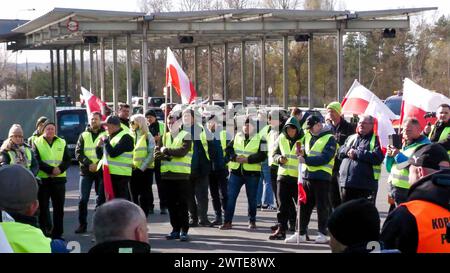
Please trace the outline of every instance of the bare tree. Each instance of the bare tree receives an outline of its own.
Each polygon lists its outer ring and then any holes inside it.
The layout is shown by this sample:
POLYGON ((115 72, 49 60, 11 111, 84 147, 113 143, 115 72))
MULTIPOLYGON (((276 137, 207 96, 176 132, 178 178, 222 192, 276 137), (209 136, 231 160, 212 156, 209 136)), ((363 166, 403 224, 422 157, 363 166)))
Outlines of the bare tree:
POLYGON ((334 10, 337 3, 337 1, 335 0, 305 0, 304 5, 304 9, 307 10, 334 10))
POLYGON ((248 7, 250 1, 248 0, 225 0, 225 7, 229 9, 244 9, 248 7))
POLYGON ((172 1, 170 0, 138 0, 138 4, 139 8, 142 12, 152 12, 156 13, 161 12, 168 11, 171 9, 172 1))
POLYGON ((291 9, 295 9, 299 7, 301 3, 300 2, 302 1, 298 0, 263 0, 262 2, 262 6, 272 9, 286 9, 284 10, 291 9))

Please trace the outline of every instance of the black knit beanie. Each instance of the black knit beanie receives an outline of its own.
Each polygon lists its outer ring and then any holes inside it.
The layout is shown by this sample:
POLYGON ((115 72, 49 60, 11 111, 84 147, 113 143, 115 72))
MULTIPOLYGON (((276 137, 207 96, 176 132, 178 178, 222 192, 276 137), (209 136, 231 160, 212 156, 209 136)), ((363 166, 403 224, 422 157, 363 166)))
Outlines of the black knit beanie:
POLYGON ((372 241, 379 241, 380 231, 380 219, 378 211, 372 203, 366 199, 361 199, 351 200, 341 205, 335 209, 329 218, 328 223, 329 231, 337 241, 347 246, 351 246, 369 242, 372 241))

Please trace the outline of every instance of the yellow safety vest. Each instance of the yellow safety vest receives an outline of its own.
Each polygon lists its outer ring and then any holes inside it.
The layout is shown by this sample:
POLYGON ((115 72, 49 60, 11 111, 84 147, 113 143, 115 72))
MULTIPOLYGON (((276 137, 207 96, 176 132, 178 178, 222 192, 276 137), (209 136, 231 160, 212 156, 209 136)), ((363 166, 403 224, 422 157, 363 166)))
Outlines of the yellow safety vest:
MULTIPOLYGON (((397 164, 395 163, 394 163, 391 169, 391 171, 390 176, 388 181, 391 181, 392 185, 399 188, 409 189, 410 188, 409 179, 409 168, 404 168, 400 170, 397 168, 397 164)), ((402 149, 407 149, 401 151, 403 155, 404 155, 409 159, 414 153, 417 147, 423 144, 424 143, 415 143, 402 149)))
MULTIPOLYGON (((132 167, 133 153, 132 151, 128 152, 125 152, 120 155, 116 157, 111 157, 108 153, 107 157, 108 163, 109 165, 110 173, 114 175, 127 176, 131 176, 132 171, 132 167)), ((124 136, 130 133, 126 132, 128 131, 122 130, 110 140, 110 144, 113 148, 119 143, 123 136, 124 136)))
POLYGON ((83 132, 81 135, 84 142, 84 147, 83 151, 85 156, 94 164, 98 163, 100 159, 97 156, 96 152, 96 148, 102 137, 107 135, 106 132, 102 132, 94 139, 92 138, 93 136, 91 132, 83 132))
MULTIPOLYGON (((28 169, 32 168, 31 167, 32 155, 32 153, 30 149, 31 148, 25 147, 25 154, 27 161, 27 165, 23 167, 25 167, 28 169)), ((13 151, 8 151, 8 155, 9 155, 11 162, 10 160, 10 165, 18 164, 18 160, 15 152, 13 151)))
POLYGON ((272 130, 268 133, 267 139, 268 151, 268 165, 271 166, 278 166, 278 162, 277 164, 273 159, 273 156, 276 149, 276 146, 275 146, 278 136, 279 136, 276 131, 272 130))
POLYGON ((159 133, 161 137, 164 133, 164 128, 165 124, 159 121, 157 121, 159 125, 159 133))
POLYGON ((262 140, 263 139, 267 139, 270 128, 270 125, 267 125, 265 126, 261 129, 259 133, 262 140))
MULTIPOLYGON (((240 133, 236 134, 233 147, 236 155, 239 156, 239 155, 247 157, 258 152, 260 145, 261 141, 260 134, 257 134, 251 138, 249 142, 245 146, 245 138, 244 134, 240 132, 240 133)), ((256 163, 252 164, 244 163, 242 168, 246 171, 261 172, 261 163, 256 163)), ((241 164, 237 162, 230 162, 229 165, 232 170, 238 170, 241 164)))
MULTIPOLYGON (((39 136, 35 141, 35 145, 38 152, 42 161, 50 166, 55 167, 59 166, 63 160, 64 152, 66 145, 66 141, 58 137, 54 140, 51 147, 45 139, 44 136, 39 136)), ((49 178, 48 174, 41 170, 39 170, 38 175, 39 178, 49 178)), ((57 176, 56 176, 57 177, 66 177, 66 171, 57 176)))
MULTIPOLYGON (((438 141, 443 141, 447 139, 449 134, 450 134, 450 127, 446 127, 442 132, 440 136, 439 137, 438 141)), ((436 128, 433 124, 432 130, 430 134, 430 136, 433 134, 436 129, 436 128)), ((450 150, 447 151, 449 156, 450 156, 450 150)))
MULTIPOLYGON (((330 138, 334 136, 330 133, 325 135, 316 140, 316 141, 312 147, 310 147, 310 143, 312 138, 312 136, 310 132, 308 132, 305 136, 305 150, 306 156, 310 156, 312 157, 320 155, 323 151, 330 138)), ((307 170, 310 172, 322 171, 326 172, 331 175, 335 160, 336 159, 333 155, 331 159, 327 164, 320 166, 312 166, 306 165, 307 170)))
MULTIPOLYGON (((171 160, 161 160, 161 173, 166 173, 168 172, 184 174, 191 174, 192 151, 192 146, 190 150, 185 156, 181 157, 172 157, 171 160)), ((164 147, 171 149, 178 149, 182 147, 184 138, 187 134, 185 130, 179 132, 175 138, 172 138, 171 132, 167 132, 163 139, 163 143, 164 147)))
POLYGON ((279 138, 279 147, 282 155, 286 157, 288 161, 284 164, 280 164, 278 170, 278 175, 288 176, 298 178, 298 171, 299 161, 296 152, 297 143, 301 143, 301 140, 297 140, 295 144, 294 144, 292 148, 290 147, 290 143, 289 141, 284 134, 281 134, 279 138))
POLYGON ((131 131, 131 129, 127 126, 125 124, 121 123, 121 125, 120 125, 122 130, 128 133, 132 132, 131 131))
MULTIPOLYGON (((133 166, 139 169, 141 165, 148 154, 147 147, 148 149, 147 137, 143 134, 136 142, 135 147, 133 153, 133 166)), ((154 167, 154 162, 152 162, 150 166, 146 168, 153 169, 154 167)))
POLYGON ((49 238, 45 237, 41 230, 30 225, 20 223, 16 222, 0 222, 0 228, 2 229, 9 244, 14 253, 51 253, 51 241, 49 238))
MULTIPOLYGON (((373 167, 374 175, 374 179, 378 181, 381 173, 381 165, 374 165, 373 167)), ((355 142, 358 136, 358 134, 354 134, 349 137, 347 141, 348 141, 347 147, 348 146, 352 146, 354 142, 355 142)), ((373 134, 370 143, 370 145, 369 150, 373 152, 375 148, 376 137, 375 134, 373 134)))

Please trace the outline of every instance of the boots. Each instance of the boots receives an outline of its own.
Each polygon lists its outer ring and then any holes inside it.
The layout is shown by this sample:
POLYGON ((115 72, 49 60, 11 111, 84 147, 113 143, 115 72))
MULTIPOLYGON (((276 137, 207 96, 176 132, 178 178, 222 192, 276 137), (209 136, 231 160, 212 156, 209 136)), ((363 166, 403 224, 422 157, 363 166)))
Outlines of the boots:
POLYGON ((286 233, 284 229, 280 226, 273 234, 269 236, 269 240, 285 240, 286 236, 286 233))

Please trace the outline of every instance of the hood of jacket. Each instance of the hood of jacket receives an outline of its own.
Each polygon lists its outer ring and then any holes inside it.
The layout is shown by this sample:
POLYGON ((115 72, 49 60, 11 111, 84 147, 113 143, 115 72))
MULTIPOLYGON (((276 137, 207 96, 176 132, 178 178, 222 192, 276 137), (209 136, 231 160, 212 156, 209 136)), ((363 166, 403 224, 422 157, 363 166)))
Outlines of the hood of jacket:
POLYGON ((450 170, 446 169, 430 175, 424 177, 412 185, 409 191, 408 196, 408 201, 416 200, 420 200, 427 201, 433 203, 450 210, 450 170))
POLYGON ((287 139, 291 140, 295 140, 295 141, 299 139, 303 136, 303 131, 301 128, 299 121, 294 117, 290 117, 286 122, 283 128, 282 132, 285 136, 287 139), (289 126, 295 126, 296 130, 297 128, 297 133, 295 137, 293 139, 288 136, 287 131, 287 127, 289 126))

